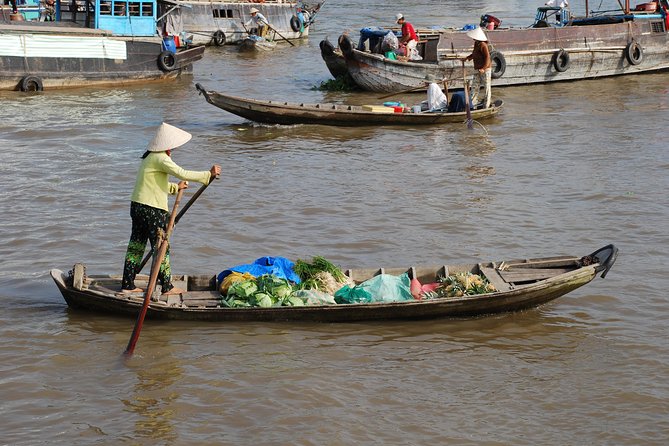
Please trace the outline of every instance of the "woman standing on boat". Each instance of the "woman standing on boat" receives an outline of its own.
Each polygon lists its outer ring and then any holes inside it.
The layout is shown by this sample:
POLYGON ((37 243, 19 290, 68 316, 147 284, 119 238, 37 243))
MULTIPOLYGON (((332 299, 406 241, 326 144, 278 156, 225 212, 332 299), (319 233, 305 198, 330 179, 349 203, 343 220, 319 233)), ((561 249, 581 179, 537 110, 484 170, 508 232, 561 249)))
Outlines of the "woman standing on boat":
MULTIPOLYGON (((216 176, 220 174, 221 169, 219 165, 213 165, 209 171, 188 171, 177 165, 171 158, 171 151, 189 141, 193 135, 163 122, 143 156, 132 195, 130 211, 132 222, 132 228, 124 263, 122 289, 127 292, 143 292, 134 283, 138 268, 141 263, 147 240, 151 243, 152 248, 156 249, 155 243, 159 229, 166 230, 169 219, 168 204, 168 195, 175 195, 179 189, 184 189, 188 187, 187 181, 195 181, 206 185, 216 176), (168 182, 169 174, 182 180, 177 184, 168 182)), ((185 290, 175 289, 171 281, 169 246, 160 268, 158 279, 161 284, 163 294, 177 294, 185 290)))
POLYGON ((485 108, 489 108, 491 103, 491 83, 492 63, 486 35, 480 27, 476 28, 467 32, 467 35, 475 41, 473 51, 470 55, 463 59, 464 61, 473 60, 476 71, 473 77, 472 88, 472 104, 477 105, 479 101, 480 88, 484 88, 486 97, 485 102, 485 108))

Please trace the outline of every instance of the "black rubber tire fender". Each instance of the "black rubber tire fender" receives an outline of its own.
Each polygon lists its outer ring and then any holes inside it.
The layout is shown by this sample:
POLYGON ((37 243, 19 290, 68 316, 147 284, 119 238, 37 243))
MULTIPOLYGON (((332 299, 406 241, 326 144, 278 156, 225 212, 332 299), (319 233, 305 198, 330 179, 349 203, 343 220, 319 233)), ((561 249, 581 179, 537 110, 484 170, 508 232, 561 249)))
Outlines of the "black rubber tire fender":
POLYGON ((506 67, 506 61, 504 56, 501 52, 493 50, 490 54, 491 61, 492 65, 491 76, 492 79, 497 79, 501 77, 505 73, 506 67))
POLYGON ((20 90, 24 92, 39 91, 43 91, 43 83, 41 78, 37 76, 33 75, 27 75, 20 80, 19 86, 20 90))
POLYGON ((158 64, 159 68, 163 71, 168 72, 172 71, 176 69, 176 56, 172 51, 165 51, 161 52, 158 58, 158 64))
POLYGON ((570 57, 568 52, 564 49, 560 49, 553 54, 552 59, 552 64, 557 72, 565 72, 569 68, 570 64, 570 57))
POLYGON ((638 65, 642 62, 643 58, 643 50, 641 45, 637 41, 633 39, 627 46, 625 49, 625 56, 628 61, 631 65, 638 65))
POLYGON ((291 29, 295 32, 299 32, 301 30, 302 24, 300 20, 297 16, 298 15, 293 15, 290 20, 290 25, 291 29))
POLYGON ((212 41, 215 46, 222 46, 226 44, 227 38, 225 34, 222 30, 216 30, 212 36, 212 41))

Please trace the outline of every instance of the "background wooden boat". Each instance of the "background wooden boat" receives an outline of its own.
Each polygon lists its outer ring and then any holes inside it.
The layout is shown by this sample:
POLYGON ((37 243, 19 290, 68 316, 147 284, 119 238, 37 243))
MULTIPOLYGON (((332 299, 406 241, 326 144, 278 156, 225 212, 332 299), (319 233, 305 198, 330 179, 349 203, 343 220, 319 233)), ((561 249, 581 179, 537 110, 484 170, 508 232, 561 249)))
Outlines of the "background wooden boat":
MULTIPOLYGON (((589 283, 599 272, 604 278, 616 260, 618 250, 614 245, 608 245, 584 257, 565 256, 480 263, 423 267, 349 270, 345 273, 357 283, 382 273, 396 275, 407 272, 422 283, 431 283, 442 277, 459 272, 468 272, 484 275, 499 291, 480 295, 389 303, 323 305, 299 307, 243 308, 229 308, 221 305, 221 296, 216 289, 216 275, 174 276, 175 285, 188 290, 182 295, 159 297, 149 305, 147 318, 210 321, 293 321, 342 322, 399 319, 423 319, 427 318, 473 316, 518 310, 543 304, 589 283)), ((127 295, 119 292, 121 277, 117 275, 87 276, 83 265, 77 264, 69 274, 54 268, 50 274, 70 307, 92 311, 136 316, 143 303, 143 294, 127 295)), ((138 276, 137 286, 146 286, 147 276, 138 276)))
POLYGON ((127 4, 132 15, 112 15, 109 2, 95 0, 95 6, 100 14, 95 22, 100 28, 91 28, 85 14, 70 9, 70 5, 57 2, 56 7, 60 8, 58 16, 63 21, 49 22, 27 21, 16 21, 0 24, 0 89, 31 91, 47 88, 62 88, 98 85, 116 85, 174 78, 192 70, 192 63, 202 58, 204 53, 204 46, 173 48, 168 49, 164 40, 156 34, 155 23, 155 10, 155 0, 148 0, 141 2, 131 1, 127 4))
MULTIPOLYGON (((426 125, 464 122, 467 118, 467 112, 383 113, 365 110, 363 106, 335 104, 305 104, 255 100, 228 95, 206 90, 198 83, 196 87, 209 103, 229 112, 253 121, 272 124, 316 124, 342 126, 386 125, 426 125)), ((496 100, 490 108, 471 110, 472 119, 479 120, 495 116, 501 109, 504 103, 500 100, 496 100)))
MULTIPOLYGON (((560 12, 559 8, 539 7, 534 25, 527 28, 499 28, 486 31, 492 49, 493 67, 493 87, 583 79, 650 72, 669 69, 669 20, 660 12, 635 11, 611 13, 594 17, 566 18, 564 22, 553 23, 547 16, 560 12)), ((348 36, 342 35, 339 40, 339 47, 347 63, 348 73, 362 89, 380 92, 395 92, 421 86, 428 77, 449 80, 454 88, 462 87, 461 58, 471 53, 473 43, 464 31, 446 30, 440 32, 437 48, 425 47, 422 62, 404 62, 387 59, 383 55, 360 50, 348 36)), ((661 4, 669 6, 666 0, 661 4)))
POLYGON ((308 36, 310 26, 314 21, 318 12, 324 1, 305 6, 302 2, 277 0, 265 0, 260 3, 247 0, 228 1, 194 0, 161 0, 161 16, 169 14, 173 15, 176 21, 183 23, 184 30, 193 36, 193 43, 218 46, 229 44, 236 44, 243 40, 248 34, 243 24, 251 18, 250 9, 255 7, 268 19, 273 28, 286 38, 290 40, 303 38, 308 36))

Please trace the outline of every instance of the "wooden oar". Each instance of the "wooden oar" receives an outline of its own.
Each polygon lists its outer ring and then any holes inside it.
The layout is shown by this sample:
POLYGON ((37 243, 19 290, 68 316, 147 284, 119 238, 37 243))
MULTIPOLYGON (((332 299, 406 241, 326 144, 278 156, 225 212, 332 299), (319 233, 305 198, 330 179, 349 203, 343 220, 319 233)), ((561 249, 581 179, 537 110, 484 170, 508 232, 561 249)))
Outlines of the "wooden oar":
MULTIPOLYGON (((248 36, 250 33, 246 26, 245 22, 242 19, 241 23, 244 29, 248 36)), ((239 9, 238 12, 239 12, 239 16, 242 17, 241 9, 239 9)))
POLYGON ((159 231, 158 239, 156 242, 156 255, 154 256, 148 285, 144 295, 144 301, 128 344, 124 353, 127 358, 133 354, 143 323, 150 301, 152 295, 157 283, 157 279, 161 264, 167 250, 171 233, 175 224, 178 206, 183 194, 183 189, 179 189, 173 207, 169 222, 165 232, 159 231))
POLYGON ((274 31, 280 37, 287 42, 292 46, 295 46, 295 44, 289 40, 280 33, 274 28, 267 24, 267 26, 269 29, 274 31))
POLYGON ((469 90, 467 80, 465 65, 465 61, 462 59, 463 79, 465 101, 467 121, 467 125, 468 129, 473 129, 473 121, 471 115, 470 105, 469 90))
MULTIPOLYGON (((193 195, 176 217, 174 223, 175 225, 179 222, 181 218, 197 199, 204 191, 218 176, 214 176, 216 177, 212 177, 208 184, 203 184, 193 195)), ((134 273, 139 274, 144 267, 148 261, 152 254, 150 250, 144 258, 134 273)))

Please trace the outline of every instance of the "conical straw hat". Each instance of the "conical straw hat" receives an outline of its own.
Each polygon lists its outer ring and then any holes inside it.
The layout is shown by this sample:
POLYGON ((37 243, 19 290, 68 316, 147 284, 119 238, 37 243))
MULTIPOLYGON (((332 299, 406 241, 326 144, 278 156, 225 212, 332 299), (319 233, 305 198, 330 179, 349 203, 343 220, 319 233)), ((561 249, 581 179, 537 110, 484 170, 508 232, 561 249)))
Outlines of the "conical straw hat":
POLYGON ((191 134, 178 128, 163 122, 157 131, 153 139, 149 144, 147 150, 153 152, 159 152, 174 149, 186 143, 192 138, 191 134))
POLYGON ((486 41, 488 40, 485 34, 481 28, 480 27, 476 27, 476 28, 467 32, 466 35, 475 40, 480 41, 486 41))

